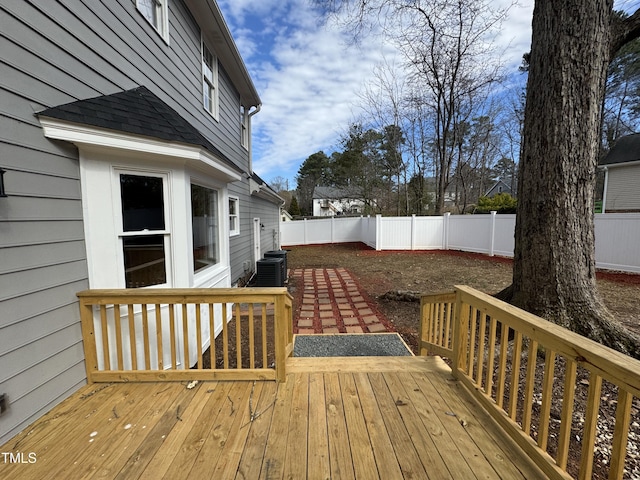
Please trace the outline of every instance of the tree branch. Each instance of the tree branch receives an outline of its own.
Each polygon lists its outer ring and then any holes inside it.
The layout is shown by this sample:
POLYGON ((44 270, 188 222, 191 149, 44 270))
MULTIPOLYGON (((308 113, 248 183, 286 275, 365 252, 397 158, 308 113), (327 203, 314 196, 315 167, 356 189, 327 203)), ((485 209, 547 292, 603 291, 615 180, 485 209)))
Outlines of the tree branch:
POLYGON ((610 52, 610 58, 613 58, 620 48, 621 48, 627 43, 639 37, 640 37, 640 9, 637 9, 633 15, 623 18, 616 12, 612 12, 612 17, 611 26, 612 30, 610 52))

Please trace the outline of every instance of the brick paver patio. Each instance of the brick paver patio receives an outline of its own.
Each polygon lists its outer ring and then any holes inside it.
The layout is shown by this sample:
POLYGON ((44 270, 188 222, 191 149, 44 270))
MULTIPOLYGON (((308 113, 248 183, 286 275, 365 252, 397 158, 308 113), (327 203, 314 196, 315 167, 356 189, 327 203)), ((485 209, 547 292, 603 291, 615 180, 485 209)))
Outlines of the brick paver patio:
POLYGON ((302 291, 302 295, 297 297, 301 299, 301 304, 294 314, 294 333, 304 334, 321 333, 376 333, 393 331, 388 322, 365 293, 361 291, 352 274, 344 268, 301 268, 291 270, 290 275, 296 282, 297 287, 302 291))

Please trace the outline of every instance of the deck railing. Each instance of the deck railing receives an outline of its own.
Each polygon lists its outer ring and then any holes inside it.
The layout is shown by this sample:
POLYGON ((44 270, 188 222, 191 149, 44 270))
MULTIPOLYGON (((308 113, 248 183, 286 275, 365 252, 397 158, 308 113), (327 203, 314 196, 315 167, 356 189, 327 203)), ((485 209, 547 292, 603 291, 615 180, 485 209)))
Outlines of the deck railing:
POLYGON ((285 363, 292 350, 292 299, 285 288, 249 288, 241 289, 224 288, 220 289, 146 289, 90 290, 79 292, 82 329, 88 382, 220 380, 286 380, 285 363), (232 344, 235 348, 235 355, 229 355, 232 344))
POLYGON ((517 308, 468 287, 456 286, 455 291, 447 294, 426 295, 422 297, 421 312, 420 350, 423 355, 429 351, 452 359, 452 372, 530 457, 539 465, 550 478, 567 478, 569 451, 580 452, 579 464, 571 465, 571 471, 582 479, 591 479, 595 456, 608 466, 610 479, 623 479, 633 397, 640 397, 640 362, 517 308), (610 433, 599 420, 599 416, 615 417, 615 429, 610 433), (585 411, 574 411, 577 393, 587 400, 585 411), (603 382, 611 384, 610 392, 615 392, 615 398, 606 398, 602 402, 603 382), (542 382, 536 382, 536 370, 542 373, 542 382), (615 408, 615 413, 606 412, 605 408, 615 408), (558 378, 564 379, 561 386, 558 378))

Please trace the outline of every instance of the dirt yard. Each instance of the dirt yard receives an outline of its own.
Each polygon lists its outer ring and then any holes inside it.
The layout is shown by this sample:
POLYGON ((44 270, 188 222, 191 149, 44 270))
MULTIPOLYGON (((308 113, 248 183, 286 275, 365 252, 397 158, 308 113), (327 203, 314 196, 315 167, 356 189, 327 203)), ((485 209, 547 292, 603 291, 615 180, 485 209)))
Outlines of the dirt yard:
MULTIPOLYGON (((360 244, 338 244, 318 246, 288 247, 288 268, 319 267, 344 267, 354 273, 358 281, 371 298, 377 299, 380 309, 392 323, 408 344, 416 351, 419 313, 419 303, 388 300, 384 295, 391 291, 408 291, 428 293, 450 290, 457 284, 467 285, 489 294, 495 294, 510 284, 511 280, 512 263, 510 259, 470 253, 449 251, 391 252, 378 252, 360 244)), ((624 325, 640 334, 640 275, 613 274, 601 272, 598 276, 598 284, 606 304, 618 317, 624 325)))

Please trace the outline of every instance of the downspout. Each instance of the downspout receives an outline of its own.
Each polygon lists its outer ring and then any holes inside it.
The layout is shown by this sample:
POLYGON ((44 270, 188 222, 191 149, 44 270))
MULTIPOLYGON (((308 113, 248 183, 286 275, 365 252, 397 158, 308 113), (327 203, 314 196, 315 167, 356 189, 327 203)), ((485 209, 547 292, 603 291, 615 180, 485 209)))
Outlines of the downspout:
POLYGON ((605 174, 603 191, 602 206, 602 213, 604 214, 606 210, 606 201, 608 185, 608 167, 604 166, 604 172, 605 174))
POLYGON ((248 137, 249 159, 249 173, 253 173, 252 162, 253 153, 252 148, 252 117, 256 114, 260 112, 261 108, 261 104, 258 104, 254 110, 248 113, 248 137))

